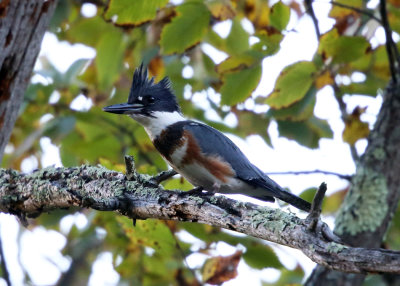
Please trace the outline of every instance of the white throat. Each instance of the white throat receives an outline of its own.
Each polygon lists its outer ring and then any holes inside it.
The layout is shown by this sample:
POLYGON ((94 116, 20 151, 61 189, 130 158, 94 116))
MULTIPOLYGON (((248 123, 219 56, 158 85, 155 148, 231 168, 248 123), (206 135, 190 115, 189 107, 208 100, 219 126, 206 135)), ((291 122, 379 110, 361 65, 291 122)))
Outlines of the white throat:
POLYGON ((137 121, 142 125, 143 125, 151 140, 154 140, 157 136, 161 134, 161 132, 169 126, 177 122, 188 120, 183 117, 178 111, 172 112, 161 112, 157 111, 150 114, 154 117, 149 117, 141 115, 135 114, 130 115, 133 119, 137 121))

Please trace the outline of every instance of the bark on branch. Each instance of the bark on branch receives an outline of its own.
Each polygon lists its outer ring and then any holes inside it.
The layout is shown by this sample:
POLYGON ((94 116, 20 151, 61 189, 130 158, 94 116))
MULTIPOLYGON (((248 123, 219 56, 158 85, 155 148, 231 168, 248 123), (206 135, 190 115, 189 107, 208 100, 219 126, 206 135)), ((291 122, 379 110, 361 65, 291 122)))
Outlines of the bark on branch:
POLYGON ((35 217, 44 212, 48 212, 56 209, 75 208, 91 208, 103 211, 114 211, 134 219, 144 219, 151 218, 158 219, 188 221, 204 223, 236 231, 301 250, 304 254, 317 263, 336 270, 356 273, 379 272, 400 273, 400 252, 381 249, 374 249, 351 247, 332 240, 328 234, 329 230, 325 223, 319 221, 314 229, 310 229, 307 221, 282 210, 259 206, 249 203, 238 202, 223 196, 197 196, 187 195, 179 191, 166 191, 156 184, 153 178, 134 172, 129 173, 129 179, 122 173, 108 170, 100 166, 82 166, 69 168, 47 168, 28 174, 22 174, 13 170, 0 169, 0 211, 17 215, 21 217, 35 217))

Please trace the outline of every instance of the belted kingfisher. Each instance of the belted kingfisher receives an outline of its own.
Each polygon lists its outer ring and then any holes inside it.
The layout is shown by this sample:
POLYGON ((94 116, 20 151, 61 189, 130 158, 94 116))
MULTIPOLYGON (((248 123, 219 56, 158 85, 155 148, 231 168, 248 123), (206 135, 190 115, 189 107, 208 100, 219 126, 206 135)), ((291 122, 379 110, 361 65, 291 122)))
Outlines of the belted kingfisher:
POLYGON ((308 213, 310 209, 310 203, 292 194, 281 187, 250 162, 237 146, 221 132, 203 123, 186 119, 182 114, 176 98, 171 88, 171 84, 167 76, 157 83, 154 82, 154 78, 148 79, 147 69, 142 64, 134 73, 132 85, 127 103, 111 105, 102 109, 107 112, 127 115, 143 125, 155 147, 171 167, 199 189, 214 192, 229 194, 241 194, 269 202, 274 202, 274 197, 286 202, 308 213))

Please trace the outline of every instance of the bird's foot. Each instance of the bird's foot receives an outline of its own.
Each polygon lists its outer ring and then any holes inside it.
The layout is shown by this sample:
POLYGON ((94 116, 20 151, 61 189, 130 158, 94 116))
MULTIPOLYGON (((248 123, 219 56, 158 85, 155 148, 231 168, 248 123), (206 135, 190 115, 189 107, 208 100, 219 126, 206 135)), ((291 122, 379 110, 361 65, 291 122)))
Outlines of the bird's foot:
POLYGON ((202 195, 202 190, 203 192, 204 188, 199 186, 200 187, 196 187, 188 191, 182 193, 185 195, 202 195))

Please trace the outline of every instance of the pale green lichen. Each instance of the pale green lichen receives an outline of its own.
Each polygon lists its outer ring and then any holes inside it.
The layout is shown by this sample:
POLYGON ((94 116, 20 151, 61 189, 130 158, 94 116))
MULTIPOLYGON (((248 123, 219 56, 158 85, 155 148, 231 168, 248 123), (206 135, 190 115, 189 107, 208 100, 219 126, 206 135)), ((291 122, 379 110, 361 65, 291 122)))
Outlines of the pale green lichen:
POLYGON ((344 203, 341 208, 337 217, 336 222, 335 232, 340 235, 347 233, 354 235, 361 232, 368 231, 374 232, 382 223, 388 211, 387 196, 389 192, 387 187, 386 178, 381 174, 369 168, 359 167, 356 175, 353 180, 354 187, 348 193, 344 203))
POLYGON ((328 245, 327 250, 329 253, 339 253, 343 250, 347 248, 347 246, 334 242, 330 242, 328 245))
POLYGON ((218 197, 217 196, 214 196, 210 197, 210 202, 214 204, 216 204, 218 201, 218 197))
POLYGON ((188 198, 194 201, 199 205, 202 205, 204 203, 204 199, 201 198, 197 196, 189 196, 188 198))
POLYGON ((381 161, 385 159, 386 157, 386 151, 385 153, 384 149, 380 148, 375 148, 372 153, 373 157, 377 160, 381 161))
POLYGON ((273 209, 265 207, 259 207, 257 210, 251 211, 250 215, 252 220, 252 225, 255 229, 261 225, 277 234, 278 234, 288 228, 292 229, 297 226, 300 222, 298 218, 291 214, 282 211, 278 209, 273 209))

